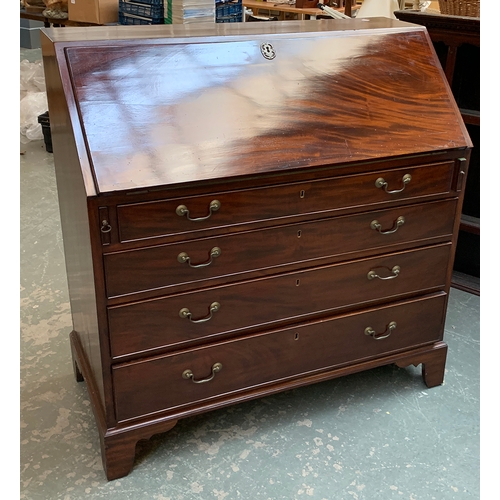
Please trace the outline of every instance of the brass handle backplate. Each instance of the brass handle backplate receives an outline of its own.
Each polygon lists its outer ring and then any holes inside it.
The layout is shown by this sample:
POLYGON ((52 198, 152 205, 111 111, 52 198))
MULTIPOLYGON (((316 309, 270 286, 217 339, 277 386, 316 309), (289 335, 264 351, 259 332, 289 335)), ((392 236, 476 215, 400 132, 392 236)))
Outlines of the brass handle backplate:
POLYGON ((213 317, 213 313, 218 312, 221 306, 219 302, 213 302, 210 306, 209 311, 209 315, 203 318, 196 320, 192 319, 192 314, 188 308, 182 308, 179 312, 179 316, 184 319, 186 318, 193 323, 203 323, 209 321, 213 317))
POLYGON ((192 268, 201 268, 209 266, 213 261, 213 259, 219 257, 221 254, 221 250, 218 246, 211 249, 209 256, 209 260, 203 263, 197 264, 192 264, 189 255, 185 252, 181 252, 177 257, 178 262, 182 263, 186 263, 192 268))
POLYGON ((209 219, 213 213, 219 210, 221 206, 220 200, 214 200, 210 202, 209 208, 209 212, 207 216, 196 218, 191 218, 189 209, 184 205, 179 205, 176 209, 176 214, 179 216, 185 216, 188 220, 196 222, 203 221, 209 219))
POLYGON ((390 271, 394 274, 384 277, 383 277, 377 274, 374 270, 370 270, 367 274, 368 281, 377 278, 381 280, 389 280, 397 278, 399 276, 401 268, 400 267, 400 266, 395 265, 390 271))
POLYGON ((384 235, 391 234, 395 233, 405 222, 405 218, 403 216, 399 216, 395 222, 395 223, 392 229, 383 231, 382 229, 382 225, 380 224, 378 220, 373 220, 370 224, 370 228, 379 232, 379 233, 384 235))
POLYGON ((409 174, 405 174, 402 179, 403 186, 401 189, 393 190, 388 190, 388 184, 385 180, 384 178, 380 177, 375 181, 375 186, 378 188, 384 188, 385 192, 389 194, 394 194, 402 192, 405 188, 407 184, 409 184, 413 177, 409 174))
POLYGON ((397 322, 393 321, 388 324, 386 329, 384 332, 377 334, 375 330, 371 327, 367 327, 364 332, 366 336, 372 336, 373 339, 377 340, 381 340, 386 338, 390 336, 397 326, 397 322))
POLYGON ((213 363, 211 374, 210 376, 204 379, 196 380, 192 371, 192 370, 188 369, 183 372, 182 375, 183 378, 189 380, 190 378, 192 382, 198 384, 205 383, 211 381, 215 377, 216 373, 220 372, 222 368, 222 364, 218 362, 214 364, 213 363))

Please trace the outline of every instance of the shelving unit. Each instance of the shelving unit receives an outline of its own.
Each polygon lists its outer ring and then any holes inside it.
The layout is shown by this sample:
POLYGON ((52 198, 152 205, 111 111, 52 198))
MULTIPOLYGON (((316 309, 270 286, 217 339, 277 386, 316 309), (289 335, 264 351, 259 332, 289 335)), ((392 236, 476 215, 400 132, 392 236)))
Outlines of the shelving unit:
POLYGON ((480 79, 480 19, 474 17, 452 16, 408 10, 395 11, 395 16, 400 20, 422 25, 426 27, 458 105, 462 116, 474 146, 472 151, 466 187, 453 274, 452 286, 479 295, 480 291, 480 79))

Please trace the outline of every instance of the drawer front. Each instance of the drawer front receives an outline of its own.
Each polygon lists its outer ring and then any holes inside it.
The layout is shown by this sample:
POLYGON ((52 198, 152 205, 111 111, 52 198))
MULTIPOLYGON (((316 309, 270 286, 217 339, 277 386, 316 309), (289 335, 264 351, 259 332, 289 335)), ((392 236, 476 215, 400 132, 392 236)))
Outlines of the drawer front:
POLYGON ((312 213, 318 213, 373 204, 381 204, 397 200, 417 198, 430 195, 442 194, 450 192, 454 162, 443 163, 333 178, 322 180, 228 192, 215 192, 207 195, 122 205, 117 207, 119 238, 123 242, 232 226, 244 223, 262 221, 312 213), (377 187, 376 183, 380 178, 388 184, 377 187), (403 180, 412 177, 406 185, 403 180), (385 191, 392 191, 400 191, 391 193, 385 191))
POLYGON ((107 296, 111 298, 132 293, 163 288, 181 284, 198 283, 204 280, 294 263, 340 255, 368 249, 373 250, 391 245, 451 235, 456 207, 456 200, 442 201, 335 218, 314 222, 289 225, 254 231, 248 231, 220 237, 200 239, 173 244, 109 254, 104 256, 107 296), (404 216, 404 224, 398 227, 397 221, 404 216), (374 224, 376 220, 380 225, 380 232, 374 224))
POLYGON ((419 345, 441 340, 445 313, 445 293, 363 312, 353 315, 339 316, 325 320, 221 343, 180 353, 114 366, 113 373, 117 417, 119 421, 209 400, 222 395, 226 398, 232 393, 309 373, 419 345), (223 367, 218 372, 211 369, 217 362, 223 367), (211 377, 212 379, 203 383, 194 383, 211 377), (185 370, 191 371, 191 379, 185 370))
POLYGON ((323 313, 334 309, 397 296, 401 294, 421 291, 445 286, 451 243, 438 246, 398 253, 264 278, 120 306, 108 307, 108 317, 112 356, 116 357, 168 346, 187 344, 251 328, 263 328, 284 320, 304 319, 309 315, 323 313))

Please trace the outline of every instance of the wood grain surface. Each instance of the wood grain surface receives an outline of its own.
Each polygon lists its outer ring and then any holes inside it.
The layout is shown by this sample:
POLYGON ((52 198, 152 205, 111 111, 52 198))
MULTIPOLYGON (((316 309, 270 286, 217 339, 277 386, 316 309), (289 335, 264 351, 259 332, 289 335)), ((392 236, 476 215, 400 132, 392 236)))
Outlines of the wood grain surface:
POLYGON ((226 178, 285 169, 291 170, 313 166, 466 147, 463 127, 443 79, 438 61, 428 47, 425 31, 417 30, 411 33, 359 31, 340 38, 338 31, 311 36, 271 38, 276 55, 273 60, 264 59, 260 49, 263 40, 242 39, 218 43, 170 44, 103 46, 66 49, 78 107, 99 191, 103 192, 226 178))

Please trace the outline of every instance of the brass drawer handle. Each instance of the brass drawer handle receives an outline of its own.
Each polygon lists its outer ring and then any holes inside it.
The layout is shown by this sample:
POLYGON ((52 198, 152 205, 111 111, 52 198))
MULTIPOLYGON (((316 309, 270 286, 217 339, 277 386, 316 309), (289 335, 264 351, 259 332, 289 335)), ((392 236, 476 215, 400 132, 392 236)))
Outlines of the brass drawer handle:
POLYGON ((188 308, 182 308, 179 312, 179 316, 184 319, 186 318, 193 323, 203 323, 208 321, 213 317, 213 313, 217 312, 221 308, 220 303, 216 302, 214 302, 210 305, 209 314, 209 315, 203 318, 196 320, 192 320, 192 315, 188 308))
POLYGON ((377 334, 375 330, 371 327, 367 327, 364 331, 365 335, 372 336, 373 339, 377 340, 381 340, 386 338, 390 336, 397 326, 397 322, 391 321, 388 325, 385 331, 379 334, 377 334))
POLYGON ((176 214, 179 216, 186 216, 187 219, 191 221, 197 222, 206 220, 210 218, 212 214, 220 209, 221 205, 220 201, 216 200, 210 201, 209 209, 209 213, 207 216, 198 218, 191 218, 189 214, 190 214, 189 209, 184 205, 179 205, 176 209, 176 214))
POLYGON ((182 374, 183 379, 191 379, 192 382, 198 384, 205 383, 210 381, 214 378, 216 373, 220 372, 222 368, 222 364, 218 362, 212 366, 212 370, 211 374, 208 378, 197 380, 194 377, 193 371, 189 369, 185 370, 182 374))
POLYGON ((102 220, 101 231, 103 233, 108 233, 113 229, 107 220, 102 220))
POLYGON ((402 192, 405 188, 407 184, 409 184, 413 177, 409 174, 405 174, 402 179, 403 185, 404 186, 400 189, 396 190, 388 190, 388 183, 382 177, 378 178, 375 182, 375 186, 378 188, 384 188, 385 192, 389 194, 394 194, 402 192))
POLYGON ((219 257, 221 254, 221 249, 218 247, 213 247, 210 252, 210 257, 208 261, 200 264, 192 264, 189 255, 185 252, 181 252, 177 257, 178 262, 182 263, 186 263, 192 268, 202 268, 210 265, 213 261, 213 259, 219 257))
POLYGON ((368 280, 371 280, 377 278, 381 280, 387 280, 394 279, 398 277, 400 272, 400 266, 395 265, 391 270, 392 272, 394 274, 386 277, 382 277, 372 270, 369 271, 367 275, 368 280))
POLYGON ((393 228, 389 230, 383 231, 382 232, 382 227, 378 220, 373 220, 370 224, 370 228, 374 230, 377 230, 379 233, 384 235, 391 234, 395 233, 405 222, 405 218, 403 216, 399 216, 396 221, 393 228))

